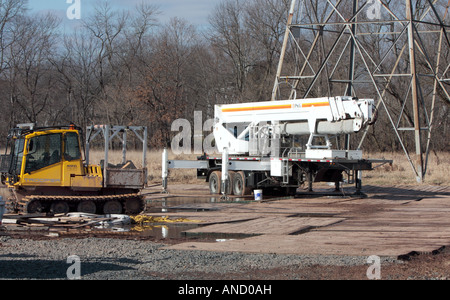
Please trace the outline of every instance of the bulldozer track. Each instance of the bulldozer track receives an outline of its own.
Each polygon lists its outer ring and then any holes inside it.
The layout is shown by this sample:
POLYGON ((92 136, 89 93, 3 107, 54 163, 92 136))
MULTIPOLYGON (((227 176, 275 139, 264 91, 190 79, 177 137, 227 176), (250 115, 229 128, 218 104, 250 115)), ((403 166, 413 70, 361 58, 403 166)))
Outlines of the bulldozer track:
POLYGON ((117 214, 124 213, 132 215, 142 213, 145 209, 146 203, 143 196, 139 194, 123 194, 119 195, 89 196, 42 196, 32 195, 24 197, 24 198, 14 203, 12 198, 8 199, 8 208, 13 211, 20 214, 39 213, 49 213, 83 212, 113 214, 117 214), (81 203, 86 203, 95 204, 94 209, 96 211, 81 211, 78 209, 81 203))

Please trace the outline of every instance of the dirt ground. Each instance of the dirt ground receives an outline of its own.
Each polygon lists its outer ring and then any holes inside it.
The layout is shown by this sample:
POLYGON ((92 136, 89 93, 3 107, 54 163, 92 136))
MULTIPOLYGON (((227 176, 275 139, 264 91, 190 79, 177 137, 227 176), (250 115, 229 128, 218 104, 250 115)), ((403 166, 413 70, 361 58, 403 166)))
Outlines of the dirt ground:
MULTIPOLYGON (((315 265, 307 267, 303 266, 295 267, 287 267, 267 269, 252 269, 246 272, 219 274, 185 273, 191 278, 200 280, 207 278, 214 280, 319 280, 368 280, 367 273, 368 265, 358 266, 325 266, 315 265)), ((450 280, 450 246, 434 254, 417 254, 409 257, 401 263, 394 263, 381 266, 381 280, 450 280)), ((170 243, 177 243, 175 240, 170 243)), ((171 279, 169 275, 168 279, 171 279)))
MULTIPOLYGON (((179 273, 172 275, 168 273, 154 274, 159 277, 169 280, 179 280, 179 278, 187 278, 190 280, 217 280, 221 281, 240 280, 251 280, 262 281, 266 280, 275 281, 308 280, 324 280, 328 281, 343 280, 368 280, 367 273, 369 265, 349 266, 324 266, 320 265, 302 266, 297 266, 293 266, 263 269, 256 267, 243 272, 218 273, 204 272, 191 272, 179 273)), ((419 254, 421 253, 413 253, 409 256, 404 258, 401 262, 389 263, 383 263, 380 270, 380 280, 393 280, 397 281, 410 280, 450 280, 450 246, 441 249, 433 253, 419 254)), ((89 234, 79 234, 70 235, 70 238, 77 239, 82 239, 90 237, 121 239, 127 239, 149 241, 166 245, 174 245, 185 242, 189 239, 185 238, 174 238, 161 240, 153 237, 143 237, 139 238, 116 234, 96 233, 89 234)), ((17 238, 39 240, 51 240, 55 238, 46 237, 41 235, 14 234, 10 237, 17 238)), ((207 239, 198 239, 202 242, 213 242, 207 239)))
MULTIPOLYGON (((389 209, 374 205, 369 199, 366 206, 359 202, 354 204, 349 200, 336 201, 326 200, 330 204, 324 205, 316 199, 304 200, 300 202, 302 209, 320 208, 321 210, 345 207, 351 211, 343 214, 353 222, 360 218, 366 223, 374 216, 387 216, 379 214, 390 212, 387 226, 391 226, 391 220, 404 221, 398 211, 411 213, 414 218, 422 214, 429 214, 429 218, 421 222, 432 222, 437 231, 430 231, 430 233, 438 233, 438 241, 447 235, 448 230, 438 226, 448 223, 446 215, 449 210, 447 202, 432 202, 436 194, 435 189, 431 192, 424 192, 425 188, 413 189, 398 188, 394 189, 389 188, 385 190, 377 190, 376 201, 387 202, 389 209), (441 217, 433 219, 434 213, 442 213, 441 217), (430 202, 437 205, 422 206, 430 202), (426 200, 419 201, 415 198, 426 200)), ((169 272, 157 274, 156 277, 171 280, 178 280, 183 277, 192 280, 331 280, 367 280, 368 265, 355 264, 343 265, 292 264, 286 267, 274 267, 270 268, 257 266, 243 270, 226 272, 202 271, 189 271, 173 274, 169 272)), ((432 252, 420 253, 413 253, 401 258, 401 262, 382 263, 380 276, 382 280, 450 280, 450 244, 432 252)), ((63 234, 56 239, 64 238, 83 239, 91 237, 98 238, 140 240, 171 246, 191 242, 207 243, 215 241, 203 236, 198 238, 187 237, 167 238, 162 239, 151 236, 140 236, 117 233, 83 232, 79 233, 63 234)), ((273 213, 284 206, 277 206, 276 202, 251 206, 245 205, 246 210, 266 214, 273 213)), ((223 212, 228 216, 234 215, 241 211, 241 204, 224 203, 222 210, 213 210, 208 213, 217 216, 223 212)), ((47 240, 54 240, 56 237, 49 237, 39 233, 25 234, 18 232, 10 232, 12 238, 47 240)), ((406 219, 413 223, 407 226, 421 226, 419 219, 406 219)), ((211 205, 215 207, 220 204, 199 204, 199 208, 211 205)), ((380 218, 373 218, 373 222, 379 222, 380 218)), ((189 250, 183 253, 191 255, 189 250)), ((208 214, 207 210, 200 214, 208 214)), ((283 205, 290 200, 284 200, 283 205)), ((419 232, 413 232, 414 236, 419 232)), ((355 226, 360 226, 357 222, 355 226)), ((289 215, 293 213, 289 211, 289 215)))
MULTIPOLYGON (((310 267, 295 268, 293 267, 272 269, 268 270, 253 270, 243 274, 228 274, 218 277, 219 280, 247 279, 256 280, 351 280, 367 280, 367 266, 312 266, 310 267)), ((381 267, 381 280, 450 280, 450 251, 447 250, 437 255, 426 254, 413 257, 408 261, 403 264, 394 264, 381 267)))

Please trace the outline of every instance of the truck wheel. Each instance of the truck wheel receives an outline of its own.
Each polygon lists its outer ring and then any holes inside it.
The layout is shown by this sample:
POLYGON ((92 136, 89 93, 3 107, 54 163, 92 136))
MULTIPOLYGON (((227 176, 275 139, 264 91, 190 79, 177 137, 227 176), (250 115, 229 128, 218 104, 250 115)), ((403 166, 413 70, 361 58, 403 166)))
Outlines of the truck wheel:
POLYGON ((104 204, 103 211, 104 214, 122 214, 123 210, 122 208, 122 204, 118 201, 114 200, 110 201, 109 201, 104 204))
POLYGON ((132 198, 134 199, 130 199, 126 200, 125 205, 125 209, 127 213, 128 214, 135 215, 140 213, 145 210, 145 206, 144 201, 139 198, 132 198))
POLYGON ((297 192, 297 187, 287 187, 286 190, 286 195, 289 196, 295 196, 297 192))
POLYGON ((209 185, 210 193, 213 194, 220 194, 221 192, 221 172, 219 171, 214 171, 210 176, 209 181, 209 185))
POLYGON ((31 214, 36 213, 40 213, 44 211, 44 207, 40 201, 34 201, 30 203, 29 203, 27 207, 27 213, 31 214))
POLYGON ((233 177, 232 188, 233 188, 233 192, 235 196, 243 196, 250 195, 251 193, 251 188, 246 186, 245 181, 245 176, 244 172, 240 171, 242 172, 236 172, 233 177))
POLYGON ((234 179, 236 172, 230 171, 229 174, 229 176, 226 192, 227 195, 233 195, 233 185, 234 179))
POLYGON ((69 213, 70 209, 70 208, 67 202, 63 201, 56 201, 51 204, 51 208, 50 211, 54 214, 65 214, 69 213))
POLYGON ((92 201, 82 201, 78 204, 77 209, 78 212, 86 213, 95 214, 97 209, 96 204, 92 201))

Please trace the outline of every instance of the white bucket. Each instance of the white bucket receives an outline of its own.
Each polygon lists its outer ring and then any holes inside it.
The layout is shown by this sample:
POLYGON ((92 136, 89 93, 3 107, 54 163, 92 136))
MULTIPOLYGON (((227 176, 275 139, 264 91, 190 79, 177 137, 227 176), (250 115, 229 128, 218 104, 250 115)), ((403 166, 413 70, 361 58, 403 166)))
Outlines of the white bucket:
POLYGON ((263 199, 263 190, 254 190, 254 195, 255 201, 262 201, 263 199))
POLYGON ((5 212, 5 201, 4 203, 3 198, 4 197, 0 196, 0 226, 2 223, 3 216, 5 212))

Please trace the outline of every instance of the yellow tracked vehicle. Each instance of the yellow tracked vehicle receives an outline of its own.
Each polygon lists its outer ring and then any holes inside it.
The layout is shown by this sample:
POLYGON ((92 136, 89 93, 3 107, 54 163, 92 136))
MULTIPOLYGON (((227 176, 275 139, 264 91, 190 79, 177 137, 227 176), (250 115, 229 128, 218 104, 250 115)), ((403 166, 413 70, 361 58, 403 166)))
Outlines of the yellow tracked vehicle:
POLYGON ((141 193, 147 182, 147 169, 145 168, 147 139, 147 128, 143 127, 108 126, 104 125, 87 127, 86 152, 83 156, 81 140, 81 129, 73 125, 45 128, 35 128, 34 124, 23 124, 9 131, 6 154, 1 156, 1 163, 0 170, 2 183, 8 186, 12 192, 5 204, 10 212, 26 214, 33 213, 59 213, 78 212, 108 214, 140 214, 145 208, 145 202, 141 193), (126 135, 127 131, 133 131, 143 143, 143 169, 137 169, 133 163, 126 160, 126 135), (105 156, 100 165, 89 165, 89 147, 94 137, 104 135, 105 147, 105 156), (118 165, 112 165, 108 163, 108 148, 113 137, 119 137, 123 145, 123 163, 118 165))

